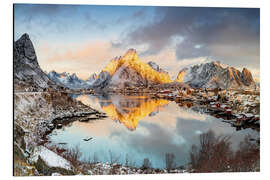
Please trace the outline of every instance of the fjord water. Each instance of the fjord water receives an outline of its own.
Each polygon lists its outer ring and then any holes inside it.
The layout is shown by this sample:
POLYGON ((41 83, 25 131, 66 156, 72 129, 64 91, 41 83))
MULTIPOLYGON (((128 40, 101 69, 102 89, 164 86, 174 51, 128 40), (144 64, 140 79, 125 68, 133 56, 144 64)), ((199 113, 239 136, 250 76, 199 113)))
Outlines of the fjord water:
POLYGON ((48 136, 52 144, 59 144, 67 143, 64 148, 70 148, 78 146, 82 154, 82 160, 91 160, 95 159, 102 162, 110 162, 110 153, 114 159, 118 159, 118 163, 125 164, 127 156, 131 165, 141 166, 144 158, 149 158, 153 168, 165 168, 165 153, 173 153, 176 158, 176 166, 187 164, 189 160, 189 151, 192 145, 199 143, 199 135, 211 129, 217 135, 227 135, 231 136, 232 147, 236 149, 240 141, 244 139, 245 135, 249 134, 256 137, 259 133, 249 129, 237 131, 227 123, 221 122, 222 120, 208 115, 199 113, 187 108, 180 107, 174 102, 162 99, 151 99, 146 96, 129 96, 115 95, 97 96, 85 95, 72 95, 72 97, 98 110, 106 113, 108 117, 103 119, 93 120, 86 122, 75 121, 60 129, 56 129, 48 136), (82 139, 91 137, 92 139, 86 142, 82 139))

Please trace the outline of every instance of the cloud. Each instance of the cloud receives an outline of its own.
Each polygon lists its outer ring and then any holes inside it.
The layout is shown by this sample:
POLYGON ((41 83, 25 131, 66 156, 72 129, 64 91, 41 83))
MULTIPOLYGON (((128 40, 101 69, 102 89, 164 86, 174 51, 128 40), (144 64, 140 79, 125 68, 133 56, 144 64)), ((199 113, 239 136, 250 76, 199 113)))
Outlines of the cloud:
MULTIPOLYGON (((185 140, 179 135, 175 134, 174 130, 165 128, 158 125, 154 123, 144 122, 140 122, 140 128, 136 130, 136 133, 126 133, 122 131, 111 133, 111 137, 117 138, 118 142, 122 142, 121 145, 123 147, 128 147, 134 151, 135 151, 134 155, 140 154, 145 156, 151 159, 153 167, 156 167, 158 163, 159 165, 164 161, 165 153, 174 153, 176 157, 176 162, 183 163, 187 161, 187 156, 188 150, 185 144, 185 140)), ((143 160, 144 157, 137 157, 143 160)))
POLYGON ((134 11, 131 15, 127 16, 123 16, 119 17, 116 21, 116 24, 124 23, 136 20, 143 20, 141 19, 146 17, 146 13, 147 7, 143 7, 138 10, 134 11))
POLYGON ((103 22, 103 18, 100 22, 100 17, 93 16, 92 10, 96 8, 93 6, 70 5, 52 4, 15 4, 14 8, 15 24, 15 28, 18 29, 24 27, 26 32, 33 32, 41 38, 47 37, 51 35, 55 38, 64 34, 65 36, 72 35, 78 32, 82 32, 86 30, 91 31, 95 30, 102 31, 112 24, 107 22, 105 23, 103 22))
POLYGON ((62 20, 58 18, 61 17, 65 17, 65 15, 75 14, 78 13, 78 6, 71 5, 67 5, 47 4, 15 4, 14 9, 15 17, 16 15, 15 21, 17 20, 21 20, 25 23, 30 23, 33 21, 35 21, 43 25, 46 25, 58 23, 62 20))
POLYGON ((178 72, 184 68, 184 67, 191 66, 197 64, 205 63, 211 61, 207 58, 209 57, 201 57, 195 58, 183 59, 180 61, 178 60, 175 49, 174 47, 167 47, 169 48, 165 48, 158 53, 159 54, 145 55, 141 55, 140 58, 145 62, 153 61, 157 63, 161 68, 168 72, 172 80, 173 79, 174 80, 177 76, 178 72))
POLYGON ((90 73, 100 71, 112 57, 124 54, 128 48, 136 48, 139 55, 145 62, 154 61, 167 71, 173 79, 184 66, 207 62, 207 58, 221 61, 222 63, 237 67, 247 67, 253 69, 258 76, 259 67, 260 49, 259 43, 260 37, 260 9, 218 8, 156 7, 142 7, 134 9, 125 7, 119 7, 118 11, 107 7, 97 11, 96 6, 59 5, 16 4, 14 9, 15 15, 15 37, 20 35, 25 32, 29 33, 37 50, 41 65, 48 71, 54 69, 73 71, 78 70, 86 78, 90 73), (116 16, 110 16, 108 12, 112 12, 116 16))
POLYGON ((61 72, 66 71, 72 73, 77 73, 79 77, 81 77, 85 79, 89 77, 93 72, 99 73, 112 58, 119 55, 124 53, 120 49, 112 48, 110 43, 105 41, 91 41, 93 42, 83 43, 61 44, 47 45, 50 43, 45 43, 36 49, 37 54, 42 68, 47 71, 55 70, 61 72))
MULTIPOLYGON (((43 69, 47 71, 55 70, 59 72, 66 71, 70 73, 77 73, 78 76, 85 79, 89 77, 93 73, 99 73, 107 64, 113 57, 123 55, 129 47, 124 48, 116 47, 112 46, 110 42, 98 40, 94 41, 82 43, 58 43, 52 44, 48 42, 42 42, 42 44, 38 46, 36 50, 40 64, 43 69)), ((162 50, 159 54, 153 55, 142 55, 142 53, 147 47, 143 45, 141 46, 132 46, 137 49, 140 59, 146 63, 150 61, 156 62, 160 67, 168 72, 172 79, 175 79, 179 71, 180 70, 187 66, 208 62, 206 57, 195 58, 191 59, 185 59, 181 61, 177 61, 176 53, 173 47, 162 50)))
POLYGON ((100 30, 104 30, 104 29, 109 27, 112 24, 106 23, 102 23, 98 20, 93 17, 90 12, 86 12, 85 14, 84 12, 84 16, 86 20, 85 28, 93 27, 93 26, 100 30))
POLYGON ((173 43, 174 37, 179 36, 183 38, 182 42, 177 43, 175 48, 177 60, 210 56, 215 57, 228 64, 233 65, 238 65, 242 63, 247 64, 255 63, 258 68, 259 60, 259 51, 260 9, 250 8, 196 8, 170 7, 157 7, 155 12, 156 16, 155 20, 151 23, 146 24, 127 32, 117 45, 136 44, 147 43, 149 48, 145 52, 145 54, 154 55, 159 53, 173 43))

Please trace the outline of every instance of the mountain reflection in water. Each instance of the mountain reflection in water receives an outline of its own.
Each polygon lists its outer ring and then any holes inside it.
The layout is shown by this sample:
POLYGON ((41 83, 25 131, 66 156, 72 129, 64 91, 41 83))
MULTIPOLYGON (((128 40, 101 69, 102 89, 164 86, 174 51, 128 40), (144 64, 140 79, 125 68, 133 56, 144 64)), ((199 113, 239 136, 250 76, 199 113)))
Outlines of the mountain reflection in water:
MULTIPOLYGON (((135 130, 137 126, 139 121, 149 115, 154 115, 164 106, 168 105, 169 101, 168 100, 160 99, 151 99, 145 96, 132 96, 128 98, 118 95, 119 96, 107 97, 101 97, 102 101, 100 103, 101 108, 103 112, 104 112, 113 120, 118 121, 123 124, 130 130, 135 130)), ((89 102, 89 98, 87 95, 83 95, 76 98, 76 99, 82 102, 87 105, 91 105, 91 102, 89 102)))
POLYGON ((153 112, 158 111, 159 111, 159 108, 163 106, 168 104, 168 102, 169 101, 160 99, 156 100, 147 99, 138 97, 138 101, 132 101, 132 99, 128 101, 122 101, 120 100, 118 104, 119 106, 114 105, 116 104, 111 104, 107 106, 102 106, 102 110, 112 119, 114 120, 118 120, 125 125, 128 129, 133 130, 135 130, 138 124, 139 120, 140 120, 149 115, 153 112))
POLYGON ((232 148, 236 149, 240 141, 242 141, 246 134, 257 135, 257 132, 248 129, 237 131, 228 124, 221 122, 221 120, 211 116, 195 112, 187 108, 179 107, 175 102, 159 99, 151 99, 144 96, 123 96, 119 95, 105 96, 81 95, 72 97, 100 111, 107 113, 108 117, 102 120, 95 120, 87 122, 83 122, 75 121, 67 126, 65 126, 61 129, 55 129, 49 136, 51 143, 54 144, 65 142, 67 143, 67 148, 74 147, 78 145, 82 153, 82 159, 86 159, 93 158, 94 154, 97 156, 99 161, 104 162, 109 162, 109 150, 117 156, 121 156, 119 163, 125 163, 126 155, 129 155, 130 161, 134 162, 137 166, 141 166, 144 158, 149 158, 154 168, 165 168, 165 153, 171 153, 175 154, 177 166, 185 164, 189 161, 189 151, 192 144, 199 144, 198 135, 212 129, 216 135, 231 135, 232 148), (87 137, 94 137, 88 143, 82 140, 87 137))

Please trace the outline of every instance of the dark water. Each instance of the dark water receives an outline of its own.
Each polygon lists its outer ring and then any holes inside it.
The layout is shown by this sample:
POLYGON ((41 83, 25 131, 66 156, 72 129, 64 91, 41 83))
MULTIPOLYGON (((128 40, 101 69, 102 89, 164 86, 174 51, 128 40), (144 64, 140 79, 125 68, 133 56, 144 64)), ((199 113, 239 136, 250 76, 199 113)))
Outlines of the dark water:
POLYGON ((202 133, 206 132, 210 129, 214 131, 216 135, 231 135, 232 146, 234 150, 247 134, 258 136, 258 133, 250 129, 237 131, 227 123, 221 122, 221 120, 208 115, 198 113, 186 108, 181 108, 174 102, 163 100, 155 100, 142 96, 120 96, 118 95, 98 97, 90 95, 81 95, 72 97, 90 106, 106 113, 109 117, 101 120, 97 120, 86 122, 82 122, 76 121, 60 129, 56 129, 48 136, 53 144, 62 143, 66 143, 67 148, 79 146, 83 159, 87 160, 96 157, 98 161, 109 162, 110 156, 109 150, 115 159, 119 158, 118 162, 124 164, 127 155, 132 165, 141 166, 144 158, 149 158, 154 168, 161 168, 165 167, 165 153, 174 153, 177 165, 185 165, 189 160, 189 151, 192 144, 199 144, 198 136, 202 133), (93 139, 89 141, 83 141, 87 137, 92 137, 93 139))

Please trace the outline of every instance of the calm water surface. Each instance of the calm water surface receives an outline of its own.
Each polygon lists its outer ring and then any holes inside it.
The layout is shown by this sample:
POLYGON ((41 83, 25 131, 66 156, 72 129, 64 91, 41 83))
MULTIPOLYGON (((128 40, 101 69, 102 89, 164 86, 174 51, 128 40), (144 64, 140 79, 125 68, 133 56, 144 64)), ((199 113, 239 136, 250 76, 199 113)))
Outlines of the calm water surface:
POLYGON ((174 102, 160 99, 156 100, 150 99, 144 96, 124 96, 120 95, 104 96, 80 95, 73 95, 72 97, 100 111, 107 113, 108 118, 86 122, 82 122, 76 121, 60 129, 56 129, 48 136, 52 144, 67 143, 64 147, 69 148, 79 146, 82 156, 82 160, 93 159, 95 157, 102 162, 109 162, 109 150, 116 157, 120 157, 118 162, 124 164, 127 155, 130 162, 134 165, 141 166, 144 158, 149 158, 154 168, 165 168, 165 153, 175 153, 177 165, 185 165, 189 160, 189 151, 192 144, 199 144, 198 136, 202 133, 206 132, 211 129, 218 135, 231 135, 232 147, 237 148, 239 142, 243 140, 244 136, 248 134, 258 137, 258 133, 250 129, 237 131, 227 123, 220 122, 221 120, 208 115, 198 113, 186 108, 181 108, 174 102), (91 136, 93 139, 89 141, 82 140, 91 136))

